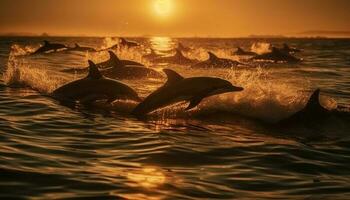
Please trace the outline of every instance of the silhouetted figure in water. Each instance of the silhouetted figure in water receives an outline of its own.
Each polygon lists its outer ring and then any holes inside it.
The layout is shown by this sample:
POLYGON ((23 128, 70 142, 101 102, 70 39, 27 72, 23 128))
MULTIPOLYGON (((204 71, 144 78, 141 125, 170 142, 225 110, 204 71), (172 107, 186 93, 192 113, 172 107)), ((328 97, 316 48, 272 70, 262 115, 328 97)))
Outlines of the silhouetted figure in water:
POLYGON ((257 53, 249 51, 244 51, 242 48, 238 47, 237 48, 237 49, 234 53, 233 51, 233 55, 244 56, 256 56, 257 54, 257 53))
POLYGON ((287 53, 283 52, 275 47, 272 47, 272 48, 271 52, 266 53, 259 55, 255 56, 250 60, 266 61, 279 62, 296 63, 301 61, 300 59, 293 56, 287 53))
POLYGON ((44 45, 39 48, 34 52, 30 55, 45 53, 46 53, 50 51, 57 51, 63 49, 67 49, 67 46, 63 45, 64 44, 54 43, 50 43, 49 41, 45 40, 44 41, 44 45))

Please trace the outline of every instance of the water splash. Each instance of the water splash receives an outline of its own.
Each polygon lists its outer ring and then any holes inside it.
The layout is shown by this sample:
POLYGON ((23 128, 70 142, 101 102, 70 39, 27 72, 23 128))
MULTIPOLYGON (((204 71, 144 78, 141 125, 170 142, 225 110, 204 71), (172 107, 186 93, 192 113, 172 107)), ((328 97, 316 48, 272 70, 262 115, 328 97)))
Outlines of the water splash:
POLYGON ((262 54, 265 53, 270 52, 271 45, 270 43, 260 42, 256 42, 258 43, 253 43, 251 47, 251 51, 252 51, 258 54, 262 54))
POLYGON ((68 79, 45 68, 45 66, 35 65, 31 64, 26 60, 17 58, 13 56, 10 56, 7 65, 7 67, 3 74, 3 79, 6 85, 11 86, 29 87, 41 93, 48 94, 59 86, 68 81, 68 79))

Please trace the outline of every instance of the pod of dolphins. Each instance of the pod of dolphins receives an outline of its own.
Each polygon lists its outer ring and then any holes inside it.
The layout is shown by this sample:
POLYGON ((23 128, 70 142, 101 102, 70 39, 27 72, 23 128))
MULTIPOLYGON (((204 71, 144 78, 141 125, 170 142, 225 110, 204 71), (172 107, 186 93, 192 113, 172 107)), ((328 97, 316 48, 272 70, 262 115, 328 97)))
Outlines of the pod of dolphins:
MULTIPOLYGON (((137 93, 131 87, 117 80, 126 79, 138 79, 146 77, 151 78, 160 78, 164 76, 161 73, 142 64, 134 61, 119 59, 113 51, 108 51, 110 58, 106 61, 96 64, 89 60, 88 67, 78 69, 74 68, 63 71, 68 72, 87 73, 86 77, 69 83, 62 86, 53 91, 50 96, 62 102, 73 103, 79 102, 81 104, 89 105, 99 100, 105 100, 110 103, 116 100, 129 100, 137 102, 139 104, 132 110, 132 114, 137 117, 142 117, 154 111, 179 102, 185 101, 189 103, 185 110, 189 110, 195 108, 204 98, 225 93, 243 91, 242 87, 232 85, 229 81, 223 79, 211 77, 192 77, 186 78, 171 69, 162 69, 168 79, 165 84, 153 92, 144 99, 140 98, 137 93)), ((151 53, 143 57, 157 62, 165 62, 175 64, 190 65, 191 68, 208 68, 212 67, 229 68, 246 64, 233 60, 218 57, 213 52, 208 52, 209 58, 204 61, 193 60, 184 56, 181 51, 189 51, 191 50, 180 43, 173 56, 161 57, 151 49, 151 53)), ((325 108, 320 104, 319 99, 320 90, 318 88, 311 96, 308 102, 304 108, 288 118, 280 121, 280 124, 286 124, 297 121, 305 123, 319 120, 315 123, 321 122, 326 119, 336 116, 346 117, 350 119, 348 112, 344 112, 338 109, 330 110, 325 108)), ((245 51, 239 47, 233 54, 238 55, 251 56, 250 60, 269 60, 275 62, 284 61, 294 63, 302 61, 291 54, 301 51, 298 49, 289 47, 286 43, 281 49, 272 46, 271 52, 258 55, 255 52, 245 51)), ((71 51, 98 51, 90 47, 83 47, 77 44, 71 48, 61 44, 44 41, 44 45, 35 51, 33 54, 45 53, 65 49, 71 51)), ((122 38, 118 46, 123 46, 127 48, 139 47, 139 43, 128 41, 122 38)))

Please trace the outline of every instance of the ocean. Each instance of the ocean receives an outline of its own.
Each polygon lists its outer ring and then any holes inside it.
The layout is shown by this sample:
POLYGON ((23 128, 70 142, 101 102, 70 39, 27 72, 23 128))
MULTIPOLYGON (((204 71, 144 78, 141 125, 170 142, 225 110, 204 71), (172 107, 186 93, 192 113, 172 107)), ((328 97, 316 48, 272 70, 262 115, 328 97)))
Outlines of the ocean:
MULTIPOLYGON (((219 77, 245 89, 241 92, 227 93, 206 98, 194 109, 185 112, 186 102, 148 114, 147 118, 139 119, 129 113, 136 103, 128 102, 115 102, 111 105, 91 107, 80 106, 68 107, 48 96, 53 90, 66 83, 85 76, 81 74, 63 72, 64 69, 87 66, 88 59, 98 62, 108 59, 108 53, 104 51, 94 53, 62 51, 32 56, 27 55, 38 47, 44 39, 72 46, 76 43, 102 50, 116 43, 116 38, 61 37, 0 37, 0 69, 2 73, 0 87, 0 199, 211 199, 350 199, 350 128, 331 122, 321 128, 300 130, 279 128, 276 124, 304 107, 311 93, 317 88, 321 88, 321 102, 325 108, 346 107, 350 106, 350 39, 300 38, 259 39, 251 38, 216 39, 212 38, 172 38, 166 37, 130 38, 143 45, 137 48, 123 49, 115 51, 120 58, 138 61, 162 73, 163 68, 172 69, 185 77, 204 76, 219 77), (300 63, 293 64, 281 63, 257 63, 225 69, 192 69, 187 66, 162 63, 153 63, 143 58, 151 47, 161 56, 172 55, 179 41, 192 50, 183 53, 190 58, 201 60, 207 59, 207 51, 211 51, 220 57, 228 58, 245 62, 245 58, 231 54, 237 46, 260 53, 266 52, 272 46, 281 46, 284 42, 303 51, 294 55, 304 60, 300 63)), ((166 82, 165 78, 155 79, 121 80, 126 84, 135 89, 141 97, 145 97, 166 82)))

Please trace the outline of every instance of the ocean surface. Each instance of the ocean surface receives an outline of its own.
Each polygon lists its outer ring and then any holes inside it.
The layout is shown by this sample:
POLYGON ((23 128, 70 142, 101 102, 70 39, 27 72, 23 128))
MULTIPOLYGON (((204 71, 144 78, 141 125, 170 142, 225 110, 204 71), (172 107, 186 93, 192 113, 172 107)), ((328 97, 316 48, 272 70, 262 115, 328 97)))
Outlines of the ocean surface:
MULTIPOLYGON (((219 95, 206 98, 195 110, 183 111, 187 104, 183 103, 150 114, 147 118, 140 120, 129 114, 134 104, 129 102, 117 102, 105 107, 66 107, 48 96, 55 88, 86 75, 61 72, 65 69, 87 66, 88 59, 98 62, 108 59, 108 53, 104 51, 94 53, 61 51, 42 55, 27 56, 38 48, 44 39, 72 46, 76 43, 98 49, 109 47, 119 41, 114 38, 80 38, 0 37, 0 69, 2 73, 0 83, 0 199, 151 199, 340 199, 350 199, 350 129, 336 124, 327 124, 326 129, 288 130, 277 128, 276 123, 304 107, 312 91, 321 88, 321 100, 324 106, 330 109, 340 106, 347 108, 350 104, 350 39, 210 39, 196 38, 176 39, 164 37, 144 38, 129 38, 140 43, 141 47, 115 51, 119 57, 140 62, 161 72, 163 68, 171 68, 186 77, 199 76, 211 76, 223 78, 238 86, 244 87, 244 91, 219 95), (207 51, 212 51, 219 56, 244 62, 245 58, 231 55, 237 46, 260 53, 268 51, 269 46, 281 46, 284 42, 303 51, 294 55, 304 60, 297 64, 253 63, 248 66, 241 66, 228 69, 191 69, 187 66, 153 63, 142 58, 152 47, 160 56, 172 55, 178 42, 193 49, 184 54, 189 57, 203 60, 207 59, 207 51)), ((144 98, 167 80, 157 79, 121 80, 137 91, 144 98)))

